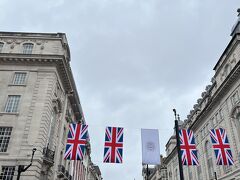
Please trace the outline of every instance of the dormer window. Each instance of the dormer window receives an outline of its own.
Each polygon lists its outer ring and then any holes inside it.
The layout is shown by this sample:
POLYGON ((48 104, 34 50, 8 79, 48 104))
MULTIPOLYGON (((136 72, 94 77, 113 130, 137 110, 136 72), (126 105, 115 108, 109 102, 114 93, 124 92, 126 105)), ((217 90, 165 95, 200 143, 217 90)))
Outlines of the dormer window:
POLYGON ((4 44, 4 43, 0 42, 0 52, 1 54, 4 44))
POLYGON ((35 46, 31 43, 26 43, 24 44, 23 45, 23 54, 32 54, 33 46, 35 46))

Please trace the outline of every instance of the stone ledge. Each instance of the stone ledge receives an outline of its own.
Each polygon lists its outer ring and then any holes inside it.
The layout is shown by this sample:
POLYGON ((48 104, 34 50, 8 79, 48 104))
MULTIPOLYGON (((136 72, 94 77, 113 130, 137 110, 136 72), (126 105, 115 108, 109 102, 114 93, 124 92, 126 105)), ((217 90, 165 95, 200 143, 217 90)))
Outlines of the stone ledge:
POLYGON ((5 115, 14 115, 18 116, 19 114, 19 112, 0 112, 0 116, 5 115))
POLYGON ((10 84, 7 86, 19 86, 26 87, 26 84, 10 84))

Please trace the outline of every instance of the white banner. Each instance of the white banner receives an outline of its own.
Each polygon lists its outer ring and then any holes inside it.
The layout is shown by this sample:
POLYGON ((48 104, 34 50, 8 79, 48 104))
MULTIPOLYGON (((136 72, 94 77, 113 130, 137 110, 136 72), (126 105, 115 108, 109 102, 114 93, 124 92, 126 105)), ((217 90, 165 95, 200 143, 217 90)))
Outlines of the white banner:
POLYGON ((160 156, 159 139, 159 134, 157 129, 141 129, 142 148, 142 164, 159 165, 160 163, 160 156))

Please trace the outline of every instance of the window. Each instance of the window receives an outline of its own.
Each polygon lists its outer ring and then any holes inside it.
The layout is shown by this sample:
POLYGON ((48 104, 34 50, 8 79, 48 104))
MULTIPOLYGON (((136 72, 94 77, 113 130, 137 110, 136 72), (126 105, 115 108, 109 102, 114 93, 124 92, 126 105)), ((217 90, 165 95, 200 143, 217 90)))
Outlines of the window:
POLYGON ((26 43, 24 44, 23 45, 23 54, 32 54, 33 46, 35 46, 31 43, 26 43))
POLYGON ((16 112, 18 111, 18 107, 20 99, 20 95, 9 95, 7 101, 5 108, 5 112, 16 112))
POLYGON ((0 180, 13 180, 14 172, 15 170, 15 166, 2 166, 2 172, 1 170, 0 180))
POLYGON ((214 175, 213 164, 212 155, 211 148, 212 150, 210 143, 207 141, 205 145, 206 155, 207 164, 209 177, 211 179, 214 175))
POLYGON ((1 54, 4 44, 4 43, 0 42, 0 52, 1 54))
POLYGON ((54 136, 55 132, 56 124, 57 115, 55 111, 52 111, 52 113, 49 126, 48 138, 48 142, 47 144, 50 149, 54 148, 53 147, 54 141, 54 136))
POLYGON ((198 167, 197 165, 197 168, 198 180, 202 180, 202 172, 200 164, 198 167))
POLYGON ((178 180, 178 169, 175 169, 175 180, 178 180))
POLYGON ((12 127, 0 127, 0 152, 6 152, 8 147, 9 142, 12 130, 12 127))
POLYGON ((193 179, 193 175, 192 170, 193 169, 189 168, 189 180, 192 180, 193 179))
POLYGON ((15 85, 21 85, 25 84, 26 76, 28 74, 21 72, 17 72, 14 74, 13 83, 15 85))

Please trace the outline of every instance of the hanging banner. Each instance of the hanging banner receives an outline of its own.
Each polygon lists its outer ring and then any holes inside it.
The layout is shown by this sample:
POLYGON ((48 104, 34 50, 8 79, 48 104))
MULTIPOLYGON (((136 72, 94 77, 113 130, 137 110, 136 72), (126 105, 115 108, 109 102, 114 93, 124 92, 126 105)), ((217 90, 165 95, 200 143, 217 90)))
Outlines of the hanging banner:
POLYGON ((221 128, 217 129, 211 129, 210 131, 210 135, 212 143, 212 144, 215 154, 217 160, 216 163, 218 165, 233 165, 234 163, 232 154, 230 146, 225 129, 221 128))
POLYGON ((194 135, 192 130, 186 129, 183 129, 179 130, 180 145, 181 153, 182 164, 185 165, 199 165, 199 163, 197 155, 197 151, 195 143, 194 135))
POLYGON ((106 127, 105 136, 104 154, 104 157, 103 162, 106 163, 122 163, 123 159, 123 128, 119 127, 106 127))
POLYGON ((88 125, 76 124, 70 124, 69 127, 68 137, 66 146, 66 150, 64 155, 64 159, 73 160, 82 160, 83 158, 86 147, 87 140, 88 136, 88 125))
POLYGON ((142 147, 142 164, 160 165, 160 156, 159 139, 159 134, 157 129, 141 129, 141 133, 142 147))

